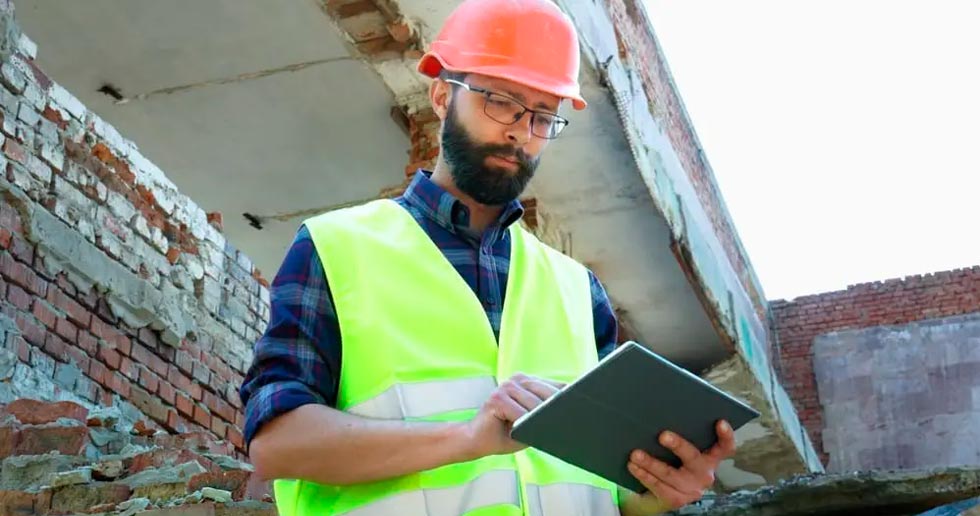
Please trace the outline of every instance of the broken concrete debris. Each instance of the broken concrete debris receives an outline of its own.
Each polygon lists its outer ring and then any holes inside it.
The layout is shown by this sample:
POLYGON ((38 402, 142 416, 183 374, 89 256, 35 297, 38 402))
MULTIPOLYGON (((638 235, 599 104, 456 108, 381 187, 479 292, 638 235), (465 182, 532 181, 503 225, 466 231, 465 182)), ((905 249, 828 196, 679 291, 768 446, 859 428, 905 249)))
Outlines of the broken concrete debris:
POLYGON ((72 402, 47 403, 35 400, 18 400, 0 407, 0 515, 17 514, 58 515, 81 514, 109 516, 159 516, 186 506, 196 507, 190 514, 242 514, 275 516, 276 512, 267 485, 252 477, 253 468, 229 455, 234 448, 206 433, 169 434, 165 432, 147 433, 140 424, 135 429, 120 427, 118 418, 108 411, 95 414, 72 402))

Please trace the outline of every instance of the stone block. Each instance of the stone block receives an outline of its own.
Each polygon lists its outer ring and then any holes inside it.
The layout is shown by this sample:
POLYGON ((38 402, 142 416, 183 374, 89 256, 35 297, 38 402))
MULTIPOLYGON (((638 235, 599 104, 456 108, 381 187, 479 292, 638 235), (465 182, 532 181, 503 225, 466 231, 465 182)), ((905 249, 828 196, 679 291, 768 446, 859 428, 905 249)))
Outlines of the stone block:
POLYGON ((79 120, 85 119, 86 110, 85 106, 73 95, 64 88, 57 84, 53 84, 49 91, 49 99, 57 105, 67 111, 73 117, 79 120))
POLYGON ((49 480, 49 485, 54 488, 64 486, 82 484, 89 484, 92 480, 92 467, 84 467, 74 470, 53 474, 49 480))
POLYGON ((22 93, 27 84, 27 78, 23 72, 18 69, 7 60, 0 65, 0 82, 11 92, 18 95, 22 93))
POLYGON ((52 453, 43 455, 28 455, 12 456, 3 460, 0 466, 0 485, 10 489, 30 489, 45 484, 52 475, 60 472, 69 471, 81 464, 82 458, 72 457, 52 453))
POLYGON ((120 483, 93 483, 91 484, 66 486, 54 489, 51 502, 51 507, 53 511, 76 512, 87 512, 91 507, 107 504, 117 504, 130 498, 131 492, 129 487, 120 483))

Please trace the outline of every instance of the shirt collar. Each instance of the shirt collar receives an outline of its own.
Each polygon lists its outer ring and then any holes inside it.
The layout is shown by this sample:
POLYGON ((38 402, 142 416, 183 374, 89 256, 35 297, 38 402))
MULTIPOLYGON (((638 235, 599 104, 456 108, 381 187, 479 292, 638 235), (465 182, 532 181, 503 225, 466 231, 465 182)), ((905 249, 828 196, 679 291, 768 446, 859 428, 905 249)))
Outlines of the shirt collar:
MULTIPOLYGON (((422 214, 449 231, 457 233, 457 227, 465 228, 469 227, 469 209, 457 198, 430 179, 432 172, 424 169, 419 169, 410 182, 402 196, 412 206, 420 210, 422 214)), ((524 209, 520 201, 515 199, 507 204, 501 212, 496 222, 502 233, 511 225, 521 219, 524 213, 524 209)))

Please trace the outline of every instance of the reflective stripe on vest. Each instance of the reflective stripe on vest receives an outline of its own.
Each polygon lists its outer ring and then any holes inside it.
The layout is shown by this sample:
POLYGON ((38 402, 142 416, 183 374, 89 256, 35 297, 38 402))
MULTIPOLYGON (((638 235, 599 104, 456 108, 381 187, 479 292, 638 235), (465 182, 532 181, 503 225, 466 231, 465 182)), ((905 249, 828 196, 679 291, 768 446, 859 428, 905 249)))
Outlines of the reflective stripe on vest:
POLYGON ((410 515, 445 516, 456 516, 484 507, 506 504, 518 509, 520 505, 519 487, 517 474, 514 470, 489 471, 463 486, 433 489, 425 489, 397 494, 344 514, 344 516, 386 516, 399 514, 410 515))
POLYGON ((610 491, 585 484, 560 483, 541 486, 531 484, 526 486, 528 505, 528 514, 532 516, 549 516, 553 515, 572 516, 619 516, 620 512, 614 502, 610 491))
MULTIPOLYGON (((573 381, 597 363, 590 285, 586 268, 545 245, 517 225, 510 226, 511 249, 508 278, 499 332, 496 336, 479 299, 414 218, 393 200, 380 200, 305 220, 331 289, 343 343, 336 409, 365 417, 392 420, 461 421, 471 419, 499 383, 519 372, 563 382, 573 381)), ((350 485, 323 485, 307 480, 278 479, 273 484, 279 516, 296 516, 397 514, 401 516, 519 516, 618 515, 616 485, 531 447, 517 453, 493 455, 366 483, 350 485)))
POLYGON ((350 407, 346 411, 357 415, 379 419, 392 419, 423 418, 449 412, 479 408, 489 397, 498 384, 492 376, 479 377, 396 384, 374 397, 350 407))

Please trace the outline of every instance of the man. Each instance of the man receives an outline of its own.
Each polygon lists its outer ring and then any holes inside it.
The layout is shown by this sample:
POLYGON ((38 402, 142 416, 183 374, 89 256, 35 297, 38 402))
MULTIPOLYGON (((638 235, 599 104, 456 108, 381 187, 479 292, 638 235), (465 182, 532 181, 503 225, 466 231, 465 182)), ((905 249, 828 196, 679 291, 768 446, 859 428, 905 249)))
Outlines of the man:
POLYGON ((564 99, 580 110, 587 107, 578 90, 579 52, 577 36, 568 18, 549 0, 466 0, 451 15, 418 70, 434 79, 428 93, 432 107, 441 120, 441 152, 433 171, 419 171, 402 196, 320 215, 304 222, 273 283, 271 319, 241 390, 247 416, 245 435, 258 476, 271 480, 281 516, 335 514, 457 515, 572 515, 653 514, 693 502, 712 484, 718 463, 734 452, 733 434, 724 422, 719 423, 719 444, 704 454, 676 435, 661 438, 685 463, 677 470, 638 451, 629 459, 628 468, 650 491, 642 495, 624 491, 607 481, 509 439, 511 423, 596 364, 616 343, 616 321, 603 287, 588 269, 537 241, 517 224, 524 210, 517 199, 534 172, 549 140, 557 137, 568 122, 558 114, 564 99))

